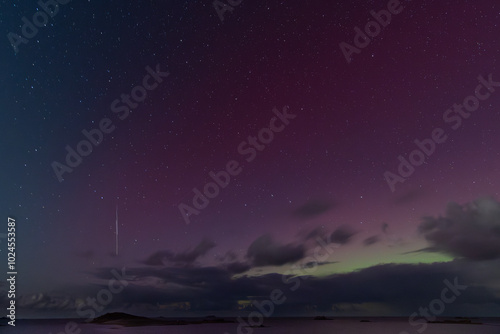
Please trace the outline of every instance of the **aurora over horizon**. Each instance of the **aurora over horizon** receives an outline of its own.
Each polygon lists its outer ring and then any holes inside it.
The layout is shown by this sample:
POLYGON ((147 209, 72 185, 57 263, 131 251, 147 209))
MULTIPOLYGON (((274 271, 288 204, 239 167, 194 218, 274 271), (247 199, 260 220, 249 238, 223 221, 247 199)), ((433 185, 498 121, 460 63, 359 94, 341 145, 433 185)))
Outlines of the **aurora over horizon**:
POLYGON ((420 1, 247 1, 176 1, 61 1, 46 25, 35 26, 45 8, 35 1, 2 1, 0 20, 4 38, 1 46, 2 158, 0 249, 0 304, 9 306, 7 218, 15 220, 16 319, 93 318, 113 311, 151 317, 247 316, 269 300, 275 300, 270 317, 409 316, 437 298, 445 301, 444 287, 456 292, 439 315, 454 317, 499 317, 500 309, 500 69, 498 65, 500 4, 494 0, 420 1))

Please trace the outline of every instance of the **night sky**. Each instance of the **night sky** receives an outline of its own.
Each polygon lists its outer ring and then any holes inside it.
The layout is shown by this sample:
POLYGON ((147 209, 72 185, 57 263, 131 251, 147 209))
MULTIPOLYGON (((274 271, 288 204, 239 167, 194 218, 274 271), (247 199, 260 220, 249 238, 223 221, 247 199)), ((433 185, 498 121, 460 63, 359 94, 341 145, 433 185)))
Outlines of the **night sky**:
POLYGON ((416 1, 244 1, 219 15, 211 1, 86 1, 62 3, 49 19, 29 38, 22 37, 25 16, 31 25, 35 13, 44 9, 35 1, 0 1, 0 26, 4 37, 0 47, 1 156, 0 231, 1 268, 0 301, 7 303, 7 218, 16 219, 17 301, 18 317, 80 317, 86 300, 106 288, 114 272, 126 271, 128 285, 98 314, 117 311, 146 315, 244 315, 253 310, 252 301, 268 299, 272 289, 282 289, 287 300, 272 315, 388 315, 407 316, 440 295, 445 279, 469 286, 442 314, 474 316, 500 315, 500 132, 500 69, 497 61, 500 48, 500 4, 494 0, 416 1), (382 10, 392 16, 377 16, 385 24, 364 26, 382 10), (116 212, 118 216, 118 255, 116 251, 116 212), (322 257, 313 261, 319 248, 322 257))

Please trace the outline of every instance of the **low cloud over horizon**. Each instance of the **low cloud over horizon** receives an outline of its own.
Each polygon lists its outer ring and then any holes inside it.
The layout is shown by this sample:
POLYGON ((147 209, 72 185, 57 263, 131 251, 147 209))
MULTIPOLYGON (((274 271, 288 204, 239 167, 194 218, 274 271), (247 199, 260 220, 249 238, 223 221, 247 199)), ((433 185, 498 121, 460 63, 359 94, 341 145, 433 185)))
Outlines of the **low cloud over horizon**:
MULTIPOLYGON (((216 243, 208 239, 201 240, 194 248, 179 252, 165 250, 156 252, 134 266, 124 269, 131 278, 123 292, 117 294, 106 310, 123 309, 138 313, 151 313, 160 314, 162 310, 154 309, 159 305, 167 305, 168 312, 179 314, 188 310, 197 314, 206 312, 240 314, 251 310, 250 306, 242 308, 241 302, 256 299, 265 299, 273 289, 282 289, 288 301, 277 310, 276 315, 306 314, 310 311, 340 315, 408 315, 420 306, 438 297, 444 286, 443 280, 457 280, 468 287, 458 301, 446 309, 446 315, 474 314, 478 316, 493 315, 500 310, 500 287, 495 283, 500 274, 500 203, 489 197, 463 205, 449 203, 444 217, 424 217, 417 229, 430 245, 426 250, 454 255, 457 259, 450 262, 419 264, 377 264, 356 271, 315 277, 311 268, 337 264, 334 255, 326 261, 311 262, 312 250, 319 245, 310 241, 316 238, 323 240, 322 248, 332 245, 348 247, 356 231, 341 225, 331 233, 320 227, 312 229, 297 236, 296 240, 288 243, 277 242, 270 233, 258 237, 249 245, 241 258, 233 250, 218 258, 217 264, 207 265, 202 263, 216 247, 216 243), (278 267, 291 264, 301 271, 289 271, 283 275, 278 273, 244 274, 253 269, 278 267)), ((113 268, 101 268, 97 271, 86 273, 94 278, 95 282, 92 286, 75 286, 67 289, 81 293, 71 296, 63 291, 22 296, 19 301, 20 307, 30 315, 34 310, 52 312, 74 312, 80 299, 91 296, 101 289, 105 289, 113 268)), ((380 243, 382 237, 376 235, 356 241, 366 247, 380 243)), ((386 231, 388 225, 384 223, 381 230, 386 231)))

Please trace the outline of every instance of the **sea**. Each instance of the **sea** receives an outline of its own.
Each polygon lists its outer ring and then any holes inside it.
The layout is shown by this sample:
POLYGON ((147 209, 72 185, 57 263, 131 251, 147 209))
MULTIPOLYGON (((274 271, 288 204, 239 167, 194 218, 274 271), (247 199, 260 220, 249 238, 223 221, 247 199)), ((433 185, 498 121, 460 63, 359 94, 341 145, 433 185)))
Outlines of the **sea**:
POLYGON ((16 327, 8 326, 0 326, 0 333, 39 334, 79 334, 110 333, 119 334, 123 333, 138 334, 162 333, 175 334, 314 334, 428 334, 500 334, 500 318, 473 319, 474 322, 479 322, 483 324, 450 324, 443 323, 427 324, 427 328, 419 327, 412 327, 405 318, 352 318, 329 320, 316 320, 300 318, 294 319, 271 318, 266 320, 263 327, 238 327, 238 323, 223 323, 159 326, 125 327, 114 325, 102 325, 90 324, 76 320, 71 320, 77 322, 75 327, 67 326, 69 319, 53 320, 16 320, 16 327))

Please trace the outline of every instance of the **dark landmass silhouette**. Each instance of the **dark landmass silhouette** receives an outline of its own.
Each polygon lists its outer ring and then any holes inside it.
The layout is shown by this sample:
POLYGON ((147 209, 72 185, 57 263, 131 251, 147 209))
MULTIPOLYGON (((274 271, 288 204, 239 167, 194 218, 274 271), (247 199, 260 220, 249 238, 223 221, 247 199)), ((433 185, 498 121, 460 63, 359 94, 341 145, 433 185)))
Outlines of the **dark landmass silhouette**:
POLYGON ((208 316, 202 319, 183 319, 183 320, 164 318, 165 317, 154 318, 142 317, 120 312, 116 312, 112 313, 108 313, 99 317, 90 322, 94 324, 111 325, 118 325, 126 327, 149 326, 157 326, 180 325, 215 323, 234 323, 234 320, 227 320, 222 318, 218 318, 214 316, 208 316))
POLYGON ((448 324, 467 324, 478 325, 482 325, 482 323, 480 322, 473 322, 472 318, 457 317, 453 319, 446 319, 431 321, 426 321, 429 323, 448 324))

